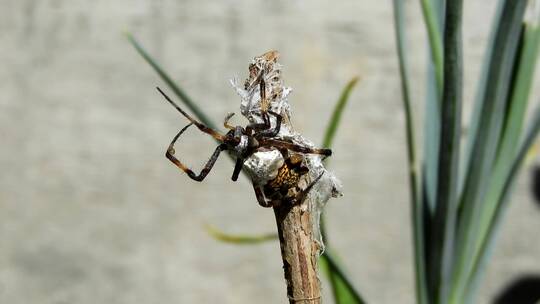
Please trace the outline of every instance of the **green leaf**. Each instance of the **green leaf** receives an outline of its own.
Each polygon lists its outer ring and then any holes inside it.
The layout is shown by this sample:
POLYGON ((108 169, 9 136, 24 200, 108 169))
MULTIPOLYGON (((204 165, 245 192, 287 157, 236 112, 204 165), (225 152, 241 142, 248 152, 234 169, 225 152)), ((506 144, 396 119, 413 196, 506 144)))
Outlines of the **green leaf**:
MULTIPOLYGON (((442 84, 439 83, 440 79, 437 79, 437 73, 443 73, 438 71, 435 62, 434 47, 430 47, 427 68, 427 92, 424 117, 423 156, 422 172, 424 176, 422 183, 423 187, 422 192, 425 200, 423 204, 428 206, 429 210, 425 217, 429 219, 434 212, 436 200, 438 163, 440 135, 440 109, 442 90, 442 84)), ((442 33, 444 14, 444 0, 423 0, 424 19, 436 19, 436 22, 426 22, 426 26, 433 24, 432 28, 427 32, 438 30, 438 35, 431 35, 429 46, 433 46, 436 42, 442 45, 441 37, 442 33), (426 18, 426 14, 434 15, 426 18)), ((440 68, 442 72, 442 62, 440 68)))
POLYGON ((418 171, 416 160, 416 146, 414 134, 414 119, 412 115, 410 92, 410 86, 408 72, 408 66, 406 58, 405 35, 405 22, 403 1, 399 0, 394 0, 393 6, 394 10, 394 20, 399 67, 401 79, 402 97, 405 115, 407 146, 409 177, 413 230, 414 249, 415 279, 416 292, 418 303, 422 304, 427 303, 427 287, 425 258, 424 217, 426 211, 422 202, 421 196, 419 196, 418 171))
MULTIPOLYGON (((439 93, 442 92, 443 82, 443 42, 441 38, 441 33, 440 26, 442 23, 439 17, 439 13, 437 9, 431 4, 433 4, 431 0, 421 0, 421 5, 424 19, 426 27, 428 34, 430 49, 431 54, 435 68, 436 81, 439 93)), ((440 6, 440 3, 436 3, 437 6, 440 6)))
POLYGON ((504 124, 508 98, 510 93, 512 76, 518 48, 522 21, 527 2, 523 0, 505 1, 502 13, 494 39, 489 68, 481 101, 482 103, 477 130, 475 136, 468 167, 461 202, 460 223, 457 238, 459 246, 456 250, 457 258, 454 270, 451 298, 453 303, 463 303, 463 298, 467 288, 465 284, 471 272, 473 263, 472 258, 476 247, 480 224, 478 220, 483 211, 483 204, 489 183, 500 142, 501 132, 504 124))
POLYGON ((333 289, 333 292, 336 304, 359 304, 366 303, 354 287, 334 258, 327 250, 321 257, 320 262, 320 267, 324 270, 326 274, 332 274, 335 278, 335 285, 333 289))
MULTIPOLYGON (((337 102, 334 107, 332 115, 328 123, 323 140, 323 148, 331 149, 335 135, 338 127, 341 122, 341 117, 346 105, 347 105, 351 92, 356 85, 360 77, 353 77, 346 85, 343 89, 337 102)), ((321 217, 321 232, 323 235, 323 239, 325 239, 324 232, 324 226, 322 219, 321 217)), ((327 164, 329 161, 329 157, 323 161, 327 164)))
MULTIPOLYGON (((476 262, 473 266, 470 277, 468 277, 466 284, 468 286, 472 286, 473 291, 478 283, 478 279, 483 274, 481 270, 485 265, 491 248, 495 242, 494 240, 504 214, 508 206, 510 193, 520 169, 528 152, 532 147, 536 138, 537 138, 540 130, 540 108, 538 108, 535 113, 531 125, 526 133, 525 138, 519 146, 517 155, 512 161, 511 169, 508 175, 503 188, 502 193, 497 204, 497 208, 494 215, 494 219, 491 221, 489 229, 487 231, 488 235, 482 241, 476 262)), ((475 295, 470 292, 467 295, 469 299, 475 295)), ((471 301, 466 303, 472 303, 471 301)))
POLYGON ((333 113, 327 126, 324 137, 323 142, 323 148, 331 148, 336 132, 341 120, 342 113, 349 99, 350 93, 357 83, 359 79, 358 77, 355 77, 350 80, 342 91, 339 99, 334 108, 333 113))
POLYGON ((172 79, 148 53, 133 36, 132 34, 126 33, 127 38, 132 45, 137 51, 144 59, 154 70, 167 85, 175 94, 194 114, 200 121, 206 125, 211 128, 216 129, 215 124, 210 120, 190 97, 186 94, 184 90, 174 83, 172 79))
POLYGON ((435 303, 447 303, 448 284, 451 266, 457 215, 457 203, 458 199, 457 190, 460 146, 462 94, 462 43, 461 38, 462 0, 446 1, 444 39, 444 79, 441 109, 441 124, 440 143, 437 191, 437 200, 430 238, 429 274, 430 292, 431 301, 435 303))
POLYGON ((278 235, 275 233, 270 233, 259 235, 229 234, 222 231, 212 226, 207 224, 205 227, 206 231, 215 239, 222 242, 238 245, 251 245, 263 243, 265 242, 278 240, 278 235))
POLYGON ((427 94, 424 119, 424 125, 423 156, 424 158, 422 167, 422 171, 424 176, 423 181, 423 188, 425 203, 429 208, 427 216, 431 217, 434 211, 436 203, 438 165, 440 134, 440 93, 438 92, 437 85, 434 78, 433 65, 431 62, 428 66, 427 94))
POLYGON ((494 48, 495 39, 497 32, 498 25, 500 22, 504 6, 505 0, 499 0, 498 3, 496 13, 493 19, 491 27, 493 29, 489 35, 488 42, 483 60, 482 67, 473 108, 472 114, 469 125, 467 129, 467 136, 463 160, 460 175, 459 193, 463 193, 464 184, 467 171, 466 169, 469 167, 473 150, 475 138, 477 137, 480 121, 480 117, 482 113, 483 100, 484 100, 488 76, 490 72, 490 66, 492 59, 494 48))
MULTIPOLYGON (((508 185, 513 177, 512 171, 515 166, 518 146, 527 106, 540 46, 540 27, 532 25, 527 25, 525 31, 516 62, 515 74, 513 78, 512 92, 509 103, 508 112, 495 167, 491 176, 487 195, 483 204, 479 220, 479 230, 474 251, 473 264, 473 269, 469 276, 474 278, 479 276, 478 272, 483 272, 481 257, 485 256, 485 243, 491 243, 494 234, 492 230, 498 227, 495 223, 501 217, 497 214, 502 209, 500 205, 506 201, 508 185)), ((540 22, 540 13, 536 18, 540 22)), ((467 286, 474 286, 477 284, 467 284, 467 286)))
MULTIPOLYGON (((355 77, 349 81, 343 90, 334 108, 333 113, 326 129, 323 141, 323 148, 331 148, 338 127, 341 121, 341 117, 349 98, 351 92, 360 78, 355 77)), ((351 303, 349 302, 343 302, 343 296, 341 296, 343 287, 337 274, 332 271, 332 269, 321 266, 326 270, 326 274, 330 282, 335 302, 338 304, 345 303, 351 303)), ((327 250, 329 249, 328 237, 326 231, 324 212, 320 219, 320 229, 322 237, 326 244, 327 250)), ((325 162, 328 163, 328 158, 325 162)), ((325 262, 320 262, 325 265, 325 262)))

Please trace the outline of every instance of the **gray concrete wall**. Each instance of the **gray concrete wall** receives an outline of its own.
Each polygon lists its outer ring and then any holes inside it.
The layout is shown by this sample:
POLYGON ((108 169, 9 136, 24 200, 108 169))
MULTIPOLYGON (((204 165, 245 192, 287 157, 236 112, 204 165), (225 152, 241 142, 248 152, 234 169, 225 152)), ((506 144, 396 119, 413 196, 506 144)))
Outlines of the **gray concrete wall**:
MULTIPOLYGON (((285 292, 277 242, 251 247, 236 247, 213 241, 202 228, 206 222, 232 233, 264 233, 274 230, 273 213, 258 206, 248 180, 231 183, 232 164, 223 157, 204 183, 194 183, 162 157, 169 140, 185 122, 153 89, 163 83, 127 42, 122 31, 131 31, 206 111, 213 120, 220 121, 227 112, 237 110, 239 100, 228 84, 229 77, 245 78, 248 60, 269 49, 281 51, 285 81, 295 89, 291 97, 295 126, 318 144, 339 90, 355 74, 363 79, 353 94, 336 141, 331 166, 344 183, 345 197, 330 202, 327 209, 330 239, 355 283, 370 303, 414 303, 409 212, 403 121, 390 1, 196 1, 148 0, 126 1, 0 0, 0 302, 13 304, 42 303, 284 303, 285 292)), ((540 246, 534 233, 540 230, 540 214, 528 194, 528 174, 521 175, 505 225, 501 232, 481 293, 482 304, 516 274, 540 270, 540 246)), ((495 1, 465 1, 466 98, 472 98, 495 1)), ((421 118, 425 56, 425 33, 417 1, 408 1, 412 72, 414 79, 415 114, 421 118)), ((210 155, 214 142, 191 130, 177 152, 196 168, 210 155)))

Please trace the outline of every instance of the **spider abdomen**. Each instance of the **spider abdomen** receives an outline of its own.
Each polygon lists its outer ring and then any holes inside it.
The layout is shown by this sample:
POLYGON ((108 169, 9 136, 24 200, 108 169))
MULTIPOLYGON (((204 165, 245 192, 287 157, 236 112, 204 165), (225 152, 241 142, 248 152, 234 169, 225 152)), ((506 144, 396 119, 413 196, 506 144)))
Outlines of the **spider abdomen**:
POLYGON ((297 184, 300 178, 300 174, 293 168, 291 168, 286 162, 278 171, 278 173, 276 177, 268 183, 269 188, 277 190, 283 187, 289 188, 297 184))
POLYGON ((283 165, 278 170, 277 176, 273 179, 267 182, 263 190, 266 197, 271 200, 282 200, 293 197, 298 191, 298 185, 302 176, 309 172, 308 168, 301 164, 301 159, 292 157, 286 159, 283 165))

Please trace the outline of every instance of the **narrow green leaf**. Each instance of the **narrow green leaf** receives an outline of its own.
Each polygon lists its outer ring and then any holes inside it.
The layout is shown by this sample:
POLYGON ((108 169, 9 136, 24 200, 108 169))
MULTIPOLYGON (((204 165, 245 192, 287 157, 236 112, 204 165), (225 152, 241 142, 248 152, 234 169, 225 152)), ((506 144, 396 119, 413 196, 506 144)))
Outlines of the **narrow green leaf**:
MULTIPOLYGON (((331 148, 337 129, 341 121, 341 117, 347 103, 352 90, 358 82, 358 77, 355 77, 349 81, 343 90, 335 106, 324 135, 323 142, 323 148, 331 148)), ((335 273, 328 267, 326 263, 323 262, 322 269, 326 269, 325 273, 329 279, 333 294, 336 304, 348 303, 350 302, 343 302, 343 294, 341 281, 336 273, 335 273)), ((320 228, 321 234, 326 246, 328 252, 330 246, 329 245, 328 237, 326 231, 324 212, 320 219, 320 228)), ((328 163, 328 158, 325 162, 328 163)))
MULTIPOLYGON (((427 82, 426 80, 427 93, 425 107, 424 122, 423 145, 423 153, 422 172, 424 177, 422 181, 422 188, 424 203, 429 209, 426 218, 431 217, 435 208, 436 200, 438 165, 440 134, 440 109, 442 90, 437 82, 436 69, 434 62, 433 48, 430 47, 427 67, 427 82)), ((432 0, 432 5, 425 6, 424 11, 433 11, 436 19, 437 29, 439 29, 439 40, 442 35, 441 31, 444 25, 444 0, 432 0)))
POLYGON ((336 282, 334 293, 336 304, 361 304, 366 303, 360 295, 356 290, 350 281, 344 273, 341 268, 335 260, 332 254, 326 251, 321 257, 320 262, 321 269, 325 270, 325 273, 330 273, 335 276, 336 282))
POLYGON ((482 212, 482 203, 487 192, 487 188, 495 161, 502 129, 504 122, 516 54, 518 47, 522 21, 527 1, 523 0, 505 1, 494 41, 486 83, 477 130, 475 136, 461 201, 460 223, 457 237, 459 246, 456 250, 457 260, 454 268, 451 298, 452 303, 463 303, 463 298, 466 288, 465 283, 471 271, 472 263, 471 258, 474 254, 479 227, 478 219, 482 212))
POLYGON ((413 229, 415 276, 416 295, 419 303, 422 304, 427 303, 427 287, 425 257, 424 220, 425 212, 421 197, 419 195, 419 189, 417 173, 418 171, 416 160, 416 146, 414 134, 414 119, 412 115, 410 92, 410 87, 408 75, 408 66, 406 58, 404 9, 402 0, 394 0, 393 6, 394 10, 394 21, 401 82, 403 106, 405 114, 405 126, 407 142, 407 147, 409 178, 413 229))
MULTIPOLYGON (((531 125, 527 131, 522 142, 517 150, 517 155, 512 159, 511 168, 506 178, 502 192, 497 202, 494 217, 490 224, 490 226, 487 230, 487 234, 483 239, 470 275, 467 279, 466 285, 470 287, 466 295, 468 299, 474 298, 474 291, 478 284, 479 278, 483 275, 482 269, 485 265, 491 248, 495 242, 495 237, 505 212, 509 203, 510 192, 514 184, 521 166, 528 152, 533 145, 535 140, 538 136, 540 129, 540 107, 535 112, 531 125)), ((467 302, 472 304, 472 300, 467 302)))
POLYGON ((480 123, 480 117, 482 113, 483 100, 485 99, 486 87, 490 70, 490 65, 492 61, 493 52, 495 48, 495 38, 497 34, 498 26, 501 21, 502 14, 506 0, 499 0, 494 18, 491 25, 492 30, 489 35, 488 42, 483 60, 481 72, 477 89, 476 96, 474 100, 473 109, 467 132, 466 142, 463 160, 460 173, 459 194, 463 193, 464 186, 467 170, 470 165, 471 158, 480 123))
MULTIPOLYGON (((528 24, 525 29, 523 38, 519 48, 519 55, 516 59, 515 72, 513 79, 512 89, 508 109, 508 114, 497 157, 497 160, 493 172, 490 177, 490 181, 487 194, 480 213, 480 218, 476 219, 479 224, 479 230, 474 251, 473 264, 473 272, 468 276, 473 277, 479 277, 475 272, 482 272, 483 268, 478 266, 483 264, 478 262, 478 257, 483 255, 482 250, 483 244, 494 241, 485 239, 494 234, 490 229, 494 227, 493 222, 502 202, 501 198, 505 197, 509 180, 515 161, 517 149, 526 112, 527 106, 540 46, 540 27, 533 24, 528 24)), ((540 22, 540 12, 536 17, 538 22, 540 22)), ((472 286, 476 284, 469 284, 466 286, 472 286)))
POLYGON ((436 81, 439 93, 442 93, 443 81, 443 42, 441 36, 440 24, 442 24, 439 17, 439 13, 437 9, 432 5, 432 0, 421 0, 421 5, 425 23, 428 34, 429 41, 431 52, 432 57, 435 68, 436 81))
POLYGON ((444 46, 444 79, 441 109, 441 128, 437 192, 437 200, 430 238, 430 255, 429 260, 431 301, 435 303, 447 304, 447 296, 450 277, 457 213, 457 189, 459 162, 461 126, 462 88, 462 43, 461 38, 462 0, 447 1, 445 13, 444 46))
POLYGON ((242 235, 230 234, 226 233, 208 224, 204 226, 206 230, 213 238, 222 242, 229 243, 237 245, 251 245, 263 243, 265 242, 278 240, 278 235, 275 233, 270 233, 259 235, 246 235, 240 234, 242 235))
POLYGON ((343 90, 334 108, 333 113, 327 126, 324 137, 323 142, 323 148, 331 148, 337 129, 341 121, 341 116, 344 109, 349 99, 350 93, 357 83, 359 79, 358 77, 353 77, 347 84, 343 90))
POLYGON ((129 41, 136 50, 153 69, 175 94, 194 114, 200 121, 206 125, 211 128, 216 129, 215 125, 212 122, 203 112, 197 105, 185 92, 185 91, 175 84, 173 80, 148 53, 133 36, 131 33, 125 33, 129 41))
POLYGON ((433 64, 429 62, 428 67, 427 92, 425 109, 424 122, 423 157, 422 170, 424 177, 422 181, 425 202, 428 207, 429 217, 433 214, 436 203, 438 164, 440 136, 440 96, 434 76, 433 64))

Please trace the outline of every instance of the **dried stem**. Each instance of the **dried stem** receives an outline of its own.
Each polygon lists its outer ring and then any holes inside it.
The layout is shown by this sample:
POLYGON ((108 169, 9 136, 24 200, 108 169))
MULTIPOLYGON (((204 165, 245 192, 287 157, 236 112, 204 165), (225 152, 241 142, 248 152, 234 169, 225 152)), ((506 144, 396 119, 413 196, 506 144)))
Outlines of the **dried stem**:
POLYGON ((319 243, 315 242, 313 229, 312 216, 308 210, 304 210, 300 204, 296 206, 282 206, 274 208, 280 243, 285 279, 287 283, 287 295, 291 304, 296 303, 321 303, 321 291, 318 273, 318 260, 321 249, 319 243))

